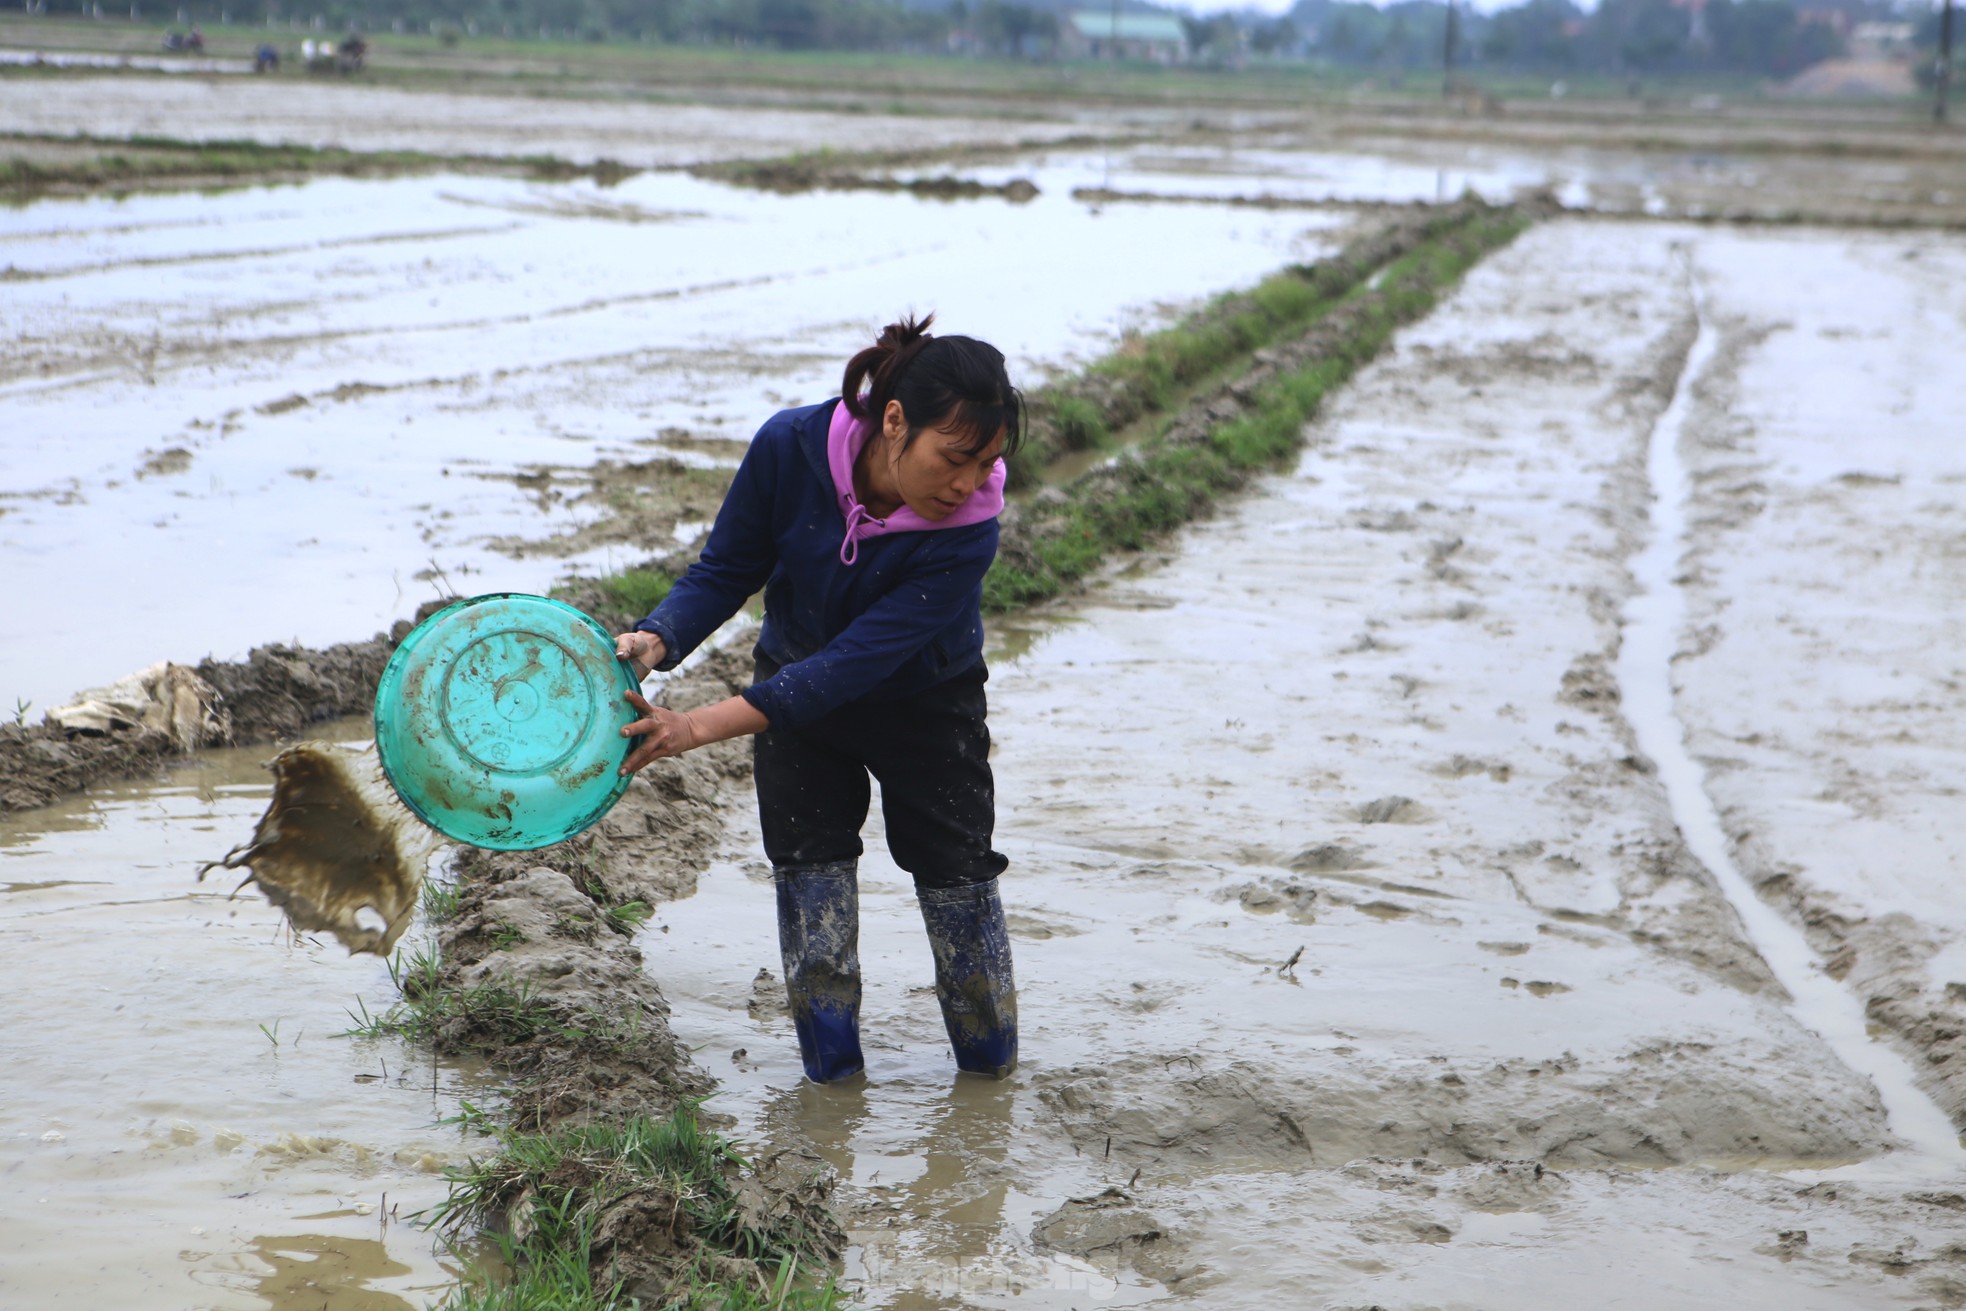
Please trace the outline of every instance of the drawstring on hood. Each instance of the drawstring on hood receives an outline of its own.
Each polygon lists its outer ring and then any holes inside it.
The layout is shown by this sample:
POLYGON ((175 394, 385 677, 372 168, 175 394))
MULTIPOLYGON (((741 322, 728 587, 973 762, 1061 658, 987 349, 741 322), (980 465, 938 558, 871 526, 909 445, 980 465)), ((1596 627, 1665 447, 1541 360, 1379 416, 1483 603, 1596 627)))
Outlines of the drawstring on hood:
POLYGON ((844 498, 847 506, 846 527, 840 553, 841 563, 850 567, 857 561, 859 534, 863 528, 884 526, 882 521, 873 517, 866 507, 857 501, 849 488, 844 498))
POLYGON ((845 531, 839 554, 840 563, 851 567, 857 560, 860 541, 894 532, 928 531, 965 526, 996 517, 1004 506, 1005 463, 999 460, 986 480, 951 514, 940 520, 928 520, 904 504, 885 518, 877 518, 859 501, 853 486, 853 466, 872 432, 871 425, 852 416, 843 402, 835 405, 827 435, 828 463, 839 507, 845 518, 845 531))

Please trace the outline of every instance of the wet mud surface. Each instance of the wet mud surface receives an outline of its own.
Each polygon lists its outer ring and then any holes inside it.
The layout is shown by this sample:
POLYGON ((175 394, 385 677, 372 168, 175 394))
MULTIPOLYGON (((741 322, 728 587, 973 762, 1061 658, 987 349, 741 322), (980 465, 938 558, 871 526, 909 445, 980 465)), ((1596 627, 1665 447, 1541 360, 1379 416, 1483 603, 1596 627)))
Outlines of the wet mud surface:
POLYGON ((1675 667, 1697 754, 1744 875, 1803 925, 1829 971, 1863 1000, 1869 1019, 1919 1055, 1921 1082, 1957 1122, 1966 1122, 1966 920, 1957 891, 1962 858, 1951 823, 1966 776, 1966 755, 1944 725, 1957 715, 1966 664, 1959 658, 1961 496, 1966 470, 1953 443, 1935 437, 1930 416, 1959 412, 1966 398, 1953 371, 1928 366, 1959 337, 1966 252, 1960 243, 1852 234, 1821 243, 1717 241, 1696 252, 1694 267, 1721 306, 1716 357, 1696 383, 1684 452, 1696 491, 1687 554, 1689 629, 1675 667), (1867 287, 1863 298, 1817 300, 1825 287, 1851 279, 1867 287), (1814 315, 1796 313, 1803 297, 1826 306, 1814 315))
MULTIPOLYGON (((1686 374, 1699 324, 1684 261, 1704 278, 1716 324, 1741 312, 1721 272, 1757 259, 1799 259, 1798 238, 1560 222, 1539 227, 1477 269, 1450 303, 1359 376, 1319 422, 1299 469, 1042 621, 1054 625, 992 678, 1007 893, 1022 992, 1024 1063, 1008 1087, 955 1082, 927 984, 932 973, 905 876, 874 855, 863 870, 869 1076, 864 1089, 801 1088, 789 1026, 773 1002, 769 882, 744 826, 692 899, 666 907, 646 940, 678 1027, 724 1082, 713 1102, 766 1141, 807 1143, 841 1169, 851 1276, 874 1305, 1079 1305, 1171 1296, 1205 1306, 1275 1306, 1310 1285, 1323 1305, 1471 1306, 1468 1288, 1507 1286, 1512 1307, 1599 1305, 1607 1278, 1632 1306, 1946 1306, 1959 1301, 1966 1269, 1953 1209, 1966 1169, 1955 1146, 1908 1145, 1874 1086, 1817 1033, 1815 1013, 1785 993, 1716 880, 1686 849, 1653 764, 1637 752, 1614 671, 1647 517, 1646 445, 1686 374)), ((1917 1064, 1947 1053, 1909 1025, 1893 1049, 1917 1064)), ((1801 286, 1780 307, 1799 339, 1818 314, 1801 286)), ((1836 880, 1847 915, 1892 885, 1836 880)), ((1839 495, 1892 486, 1845 479, 1839 495)))

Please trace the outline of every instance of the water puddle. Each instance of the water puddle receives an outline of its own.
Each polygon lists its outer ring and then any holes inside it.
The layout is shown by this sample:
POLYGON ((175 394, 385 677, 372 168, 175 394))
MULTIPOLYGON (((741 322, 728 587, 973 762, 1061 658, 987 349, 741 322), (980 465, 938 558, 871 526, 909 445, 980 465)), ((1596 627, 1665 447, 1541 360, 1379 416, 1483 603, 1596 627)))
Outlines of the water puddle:
POLYGON ((175 57, 114 54, 80 51, 0 49, 0 65, 42 68, 77 69, 124 69, 183 74, 249 74, 255 71, 251 61, 208 58, 188 55, 175 57))
POLYGON ((384 1010, 398 996, 383 960, 351 956, 334 940, 289 936, 280 912, 250 889, 235 898, 224 875, 199 883, 198 868, 250 829, 271 794, 264 749, 209 752, 159 782, 117 786, 0 824, 0 995, 5 995, 11 1080, 0 1114, 0 1302, 10 1306, 69 1304, 407 1311, 436 1300, 455 1279, 456 1262, 403 1217, 443 1197, 442 1169, 468 1152, 456 1129, 436 1123, 457 1112, 460 1099, 493 1100, 496 1086, 470 1064, 432 1059, 397 1041, 342 1038, 355 1009, 384 1010))
POLYGON ((1650 540, 1631 565, 1641 590, 1627 604, 1616 672, 1622 707, 1641 748, 1657 766, 1686 845, 1717 881, 1758 951, 1793 999, 1793 1012, 1849 1066, 1871 1081, 1884 1103, 1893 1130, 1909 1145, 1916 1159, 1863 1166, 1863 1174, 1955 1176, 1963 1161, 1960 1134, 1937 1104, 1917 1086, 1910 1064, 1890 1047, 1871 1036, 1860 997, 1825 971, 1799 929, 1756 894, 1734 861, 1726 831, 1706 787, 1704 768, 1689 753, 1673 690, 1673 660, 1686 632, 1686 601, 1678 576, 1686 543, 1692 486, 1682 450, 1696 386, 1718 352, 1719 338, 1691 257, 1684 257, 1686 285, 1699 319, 1699 330, 1671 397, 1651 436, 1646 467, 1652 492, 1650 540))

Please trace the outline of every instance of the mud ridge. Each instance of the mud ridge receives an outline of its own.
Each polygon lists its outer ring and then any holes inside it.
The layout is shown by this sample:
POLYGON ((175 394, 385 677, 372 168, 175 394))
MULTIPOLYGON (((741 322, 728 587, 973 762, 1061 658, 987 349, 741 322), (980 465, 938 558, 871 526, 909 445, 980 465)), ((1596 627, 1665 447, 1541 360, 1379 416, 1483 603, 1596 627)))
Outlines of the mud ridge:
MULTIPOLYGON (((215 691, 230 723, 229 733, 201 745, 247 745, 291 739, 313 724, 369 712, 383 667, 410 623, 399 622, 394 632, 318 650, 284 643, 254 648, 243 662, 203 660, 191 669, 215 691)), ((45 805, 97 783, 151 773, 185 752, 170 734, 136 725, 107 733, 68 730, 45 723, 0 725, 0 815, 45 805)), ((428 604, 420 614, 449 602, 428 604)))
POLYGON ((1138 139, 1132 135, 1077 134, 1060 138, 962 144, 907 150, 865 151, 820 151, 767 158, 696 164, 685 170, 695 177, 784 194, 821 190, 869 190, 903 192, 952 199, 998 196, 1020 204, 1037 196, 1037 188, 1025 178, 1000 184, 987 184, 946 174, 899 180, 880 170, 1017 157, 1037 151, 1083 149, 1129 144, 1138 139))
POLYGON ((0 148, 12 147, 15 158, 0 160, 0 195, 31 197, 113 191, 184 189, 301 181, 314 176, 379 177, 438 171, 521 176, 551 181, 587 177, 608 186, 639 171, 606 159, 584 166, 545 156, 448 155, 402 150, 363 151, 239 140, 198 141, 143 135, 126 138, 17 132, 0 134, 0 148))
MULTIPOLYGON (((726 743, 644 769, 606 820, 573 839, 528 853, 459 848, 433 945, 401 971, 405 1000, 382 1021, 444 1052, 478 1054, 511 1081, 501 1142, 578 1134, 582 1129, 696 1118, 692 1105, 716 1086, 678 1044, 668 1024, 669 1006, 632 938, 653 905, 690 894, 722 835, 728 783, 749 774, 749 754, 742 743, 726 743)), ((705 1276, 719 1284, 769 1287, 771 1271, 692 1219, 674 1189, 638 1175, 612 1179, 608 1166, 585 1161, 556 1168, 553 1184, 593 1209, 588 1257, 598 1278, 664 1304, 705 1276)), ((740 1227, 759 1252, 792 1249, 822 1264, 837 1258, 846 1238, 827 1205, 836 1179, 818 1158, 793 1149, 724 1162, 724 1182, 740 1227)), ((748 683, 748 663, 736 651, 723 649, 668 685, 670 704, 685 709, 722 699, 748 683)), ((497 1200, 506 1228, 524 1230, 535 1204, 532 1189, 515 1187, 497 1200)), ((509 1168, 508 1157, 472 1169, 509 1168)))

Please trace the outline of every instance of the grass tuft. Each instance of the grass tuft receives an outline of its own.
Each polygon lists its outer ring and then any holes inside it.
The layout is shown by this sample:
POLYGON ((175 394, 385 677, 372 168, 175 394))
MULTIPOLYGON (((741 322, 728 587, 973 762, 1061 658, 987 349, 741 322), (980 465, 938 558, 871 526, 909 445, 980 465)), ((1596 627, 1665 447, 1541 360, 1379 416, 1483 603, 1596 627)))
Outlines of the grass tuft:
POLYGON ((527 989, 488 983, 464 990, 441 985, 435 960, 419 956, 399 967, 400 952, 390 967, 405 997, 380 1014, 372 1014, 359 998, 356 1011, 350 1012, 351 1027, 340 1036, 369 1037, 397 1036, 413 1041, 430 1041, 441 1050, 496 1050, 522 1044, 544 1035, 577 1040, 587 1035, 584 1030, 562 1021, 548 1004, 527 989))
POLYGON ((683 1104, 664 1120, 638 1116, 621 1122, 588 1124, 540 1134, 498 1131, 499 1153, 453 1172, 448 1197, 422 1218, 445 1232, 492 1232, 499 1245, 511 1278, 473 1280, 454 1292, 442 1311, 609 1311, 643 1304, 624 1293, 636 1271, 635 1248, 693 1241, 701 1250, 696 1270, 661 1299, 661 1305, 700 1311, 762 1311, 766 1308, 831 1311, 842 1301, 830 1279, 816 1286, 799 1280, 799 1272, 814 1256, 801 1233, 762 1225, 741 1203, 736 1184, 746 1162, 725 1139, 702 1128, 693 1104, 683 1104), (748 1259, 775 1272, 752 1286, 713 1278, 703 1257, 713 1254, 748 1259))
POLYGON ((632 568, 596 580, 596 584, 608 598, 618 604, 622 611, 639 616, 648 614, 666 597, 676 580, 664 571, 646 568, 632 568))

